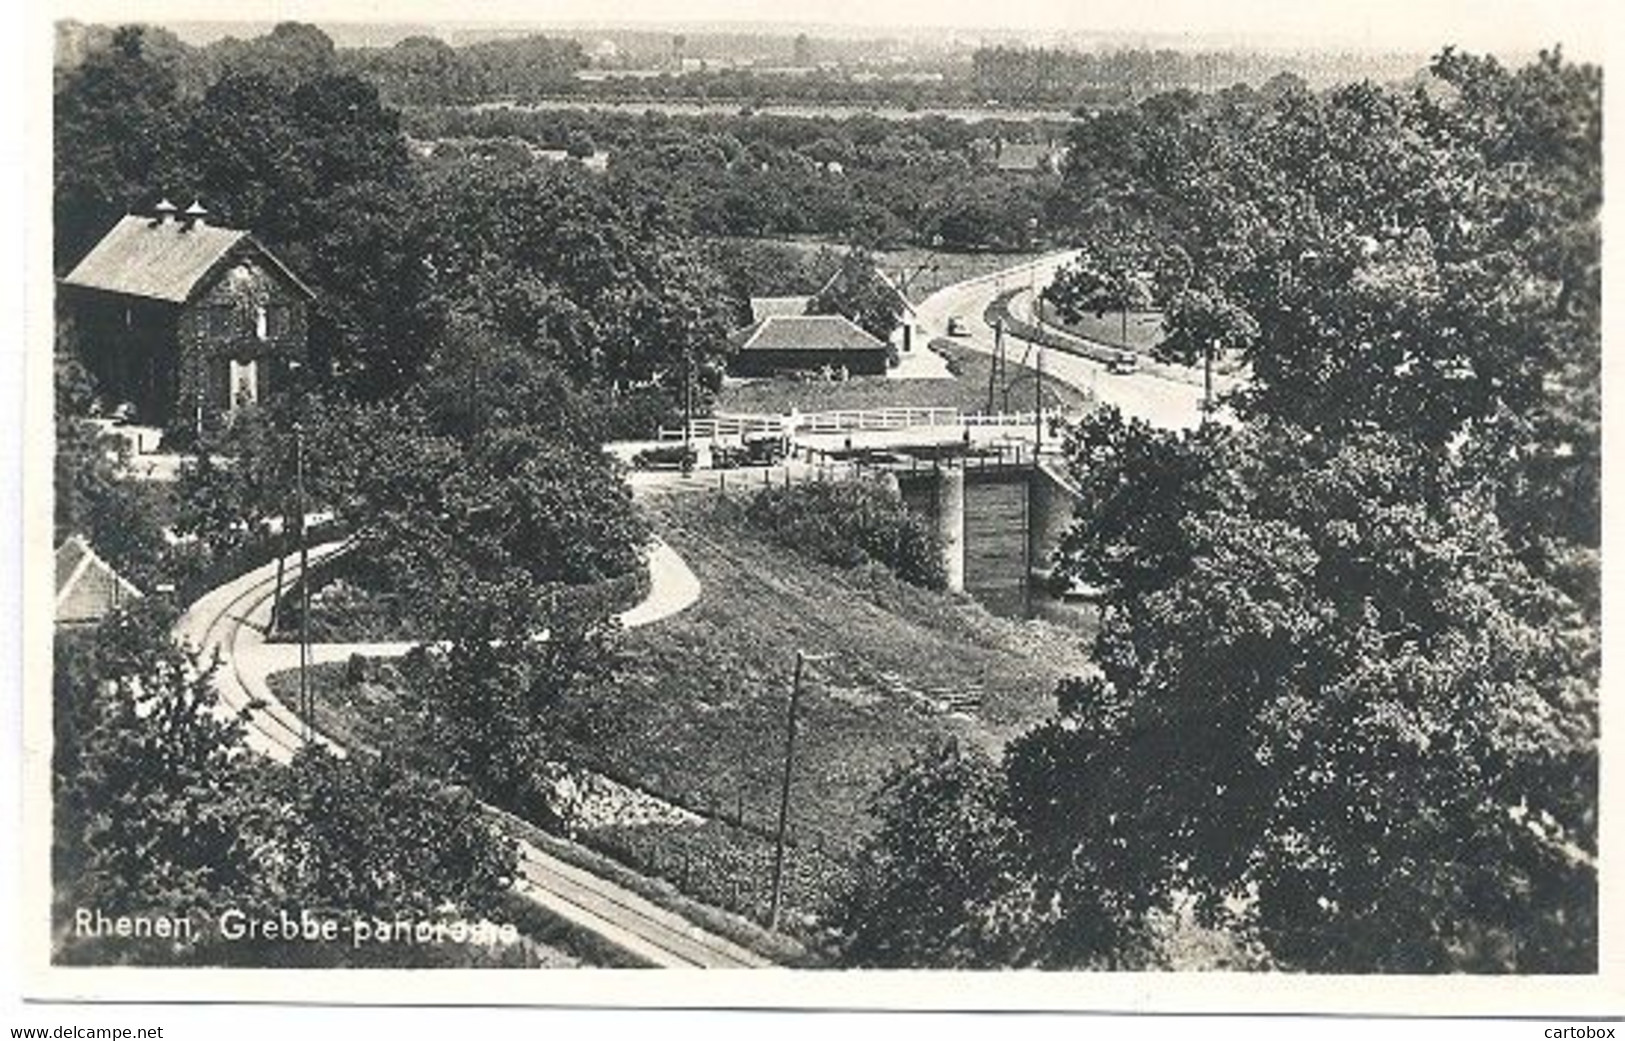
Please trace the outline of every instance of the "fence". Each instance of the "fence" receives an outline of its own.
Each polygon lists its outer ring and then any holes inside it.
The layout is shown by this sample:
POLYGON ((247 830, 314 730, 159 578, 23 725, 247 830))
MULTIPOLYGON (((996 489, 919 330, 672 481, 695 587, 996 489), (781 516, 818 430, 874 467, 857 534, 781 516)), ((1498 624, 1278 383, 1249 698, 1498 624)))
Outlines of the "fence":
MULTIPOLYGON (((766 434, 774 436, 784 436, 786 432, 785 417, 765 414, 720 414, 710 417, 697 417, 690 422, 691 437, 703 440, 728 437, 741 437, 751 434, 766 434)), ((659 441, 675 441, 684 439, 683 427, 672 428, 661 426, 656 433, 659 441)))
MULTIPOLYGON (((693 419, 689 436, 702 440, 760 434, 784 437, 797 434, 833 434, 899 430, 930 427, 984 428, 1006 426, 1033 426, 1037 418, 1034 411, 986 414, 967 414, 950 407, 900 407, 895 408, 817 412, 788 416, 760 414, 723 414, 693 419)), ((684 435, 683 428, 660 427, 657 434, 660 441, 682 440, 684 435)))
POLYGON ((887 473, 900 475, 936 471, 945 465, 956 465, 968 473, 1032 468, 1038 460, 1031 444, 1022 441, 973 445, 968 450, 959 442, 942 445, 938 453, 922 452, 918 448, 897 452, 878 450, 835 450, 806 446, 799 449, 800 454, 816 468, 809 479, 824 479, 824 475, 861 477, 887 473))

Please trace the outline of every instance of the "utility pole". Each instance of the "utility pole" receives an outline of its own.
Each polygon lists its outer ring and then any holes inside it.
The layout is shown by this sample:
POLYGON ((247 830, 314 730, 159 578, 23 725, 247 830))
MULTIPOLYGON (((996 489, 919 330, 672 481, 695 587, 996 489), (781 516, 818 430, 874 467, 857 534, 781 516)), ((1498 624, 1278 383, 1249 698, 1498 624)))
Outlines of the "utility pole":
POLYGON ((686 475, 691 472, 693 455, 692 442, 692 423, 693 419, 692 408, 692 346, 684 346, 684 449, 681 470, 686 475))
POLYGON ((304 442, 302 424, 296 424, 294 429, 295 437, 296 505, 300 555, 300 576, 299 697, 301 724, 304 740, 308 742, 311 736, 311 704, 308 674, 310 653, 309 630, 309 586, 307 514, 304 479, 304 442))
POLYGON ((1044 348, 1042 344, 1036 344, 1037 351, 1036 364, 1035 397, 1035 422, 1034 433, 1035 437, 1034 458, 1035 464, 1042 451, 1043 441, 1043 399, 1042 395, 1044 372, 1043 366, 1044 348))
POLYGON ((1204 354, 1204 382, 1203 417, 1205 422, 1211 415, 1213 406, 1213 371, 1214 356, 1217 345, 1215 341, 1210 341, 1204 354))
POLYGON ((782 907, 783 881, 791 785, 798 710, 804 665, 808 658, 799 648, 796 653, 787 722, 787 727, 773 870, 769 928, 777 931, 782 907))
POLYGON ((1003 319, 995 319, 993 326, 995 341, 994 351, 991 361, 988 388, 988 402, 986 410, 988 414, 993 414, 996 397, 996 386, 1001 374, 1004 352, 1003 319))

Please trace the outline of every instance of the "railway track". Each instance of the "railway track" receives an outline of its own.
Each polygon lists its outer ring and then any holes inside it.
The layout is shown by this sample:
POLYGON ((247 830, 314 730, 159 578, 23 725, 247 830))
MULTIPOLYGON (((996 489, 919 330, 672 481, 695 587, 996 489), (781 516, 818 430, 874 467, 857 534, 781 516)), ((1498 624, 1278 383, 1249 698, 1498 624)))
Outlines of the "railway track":
MULTIPOLYGON (((594 935, 644 964, 669 968, 751 968, 772 966, 773 962, 666 909, 618 883, 599 877, 524 840, 518 842, 519 872, 514 891, 554 915, 594 935)), ((222 671, 215 674, 221 713, 244 718, 250 748, 279 762, 289 762, 307 740, 306 723, 271 693, 264 677, 287 666, 279 654, 267 654, 257 617, 269 618, 269 602, 275 593, 275 562, 204 595, 185 613, 175 627, 176 636, 193 644, 207 659, 218 653, 222 671)), ((341 550, 341 541, 311 548, 312 564, 341 550)), ((321 734, 309 735, 341 756, 344 748, 321 734)), ((296 562, 285 566, 284 583, 295 581, 300 573, 296 562)), ((635 614, 638 625, 663 616, 656 610, 635 614)), ((698 589, 681 592, 675 602, 686 606, 698 589)), ((507 815, 489 805, 486 811, 500 823, 507 815)), ((679 585, 697 584, 690 573, 679 585)), ((661 546, 656 553, 671 554, 661 546)))

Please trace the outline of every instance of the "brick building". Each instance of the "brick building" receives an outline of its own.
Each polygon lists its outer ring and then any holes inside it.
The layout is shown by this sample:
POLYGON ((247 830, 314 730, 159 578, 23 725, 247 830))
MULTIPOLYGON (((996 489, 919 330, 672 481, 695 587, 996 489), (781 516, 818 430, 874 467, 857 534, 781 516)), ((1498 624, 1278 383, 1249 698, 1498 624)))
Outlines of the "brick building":
POLYGON ((62 281, 63 302, 77 324, 83 359, 106 400, 133 405, 135 422, 167 428, 194 429, 207 421, 227 420, 244 404, 263 400, 288 377, 289 366, 305 358, 311 290, 248 232, 210 225, 198 203, 179 214, 166 200, 150 216, 126 215, 62 281))

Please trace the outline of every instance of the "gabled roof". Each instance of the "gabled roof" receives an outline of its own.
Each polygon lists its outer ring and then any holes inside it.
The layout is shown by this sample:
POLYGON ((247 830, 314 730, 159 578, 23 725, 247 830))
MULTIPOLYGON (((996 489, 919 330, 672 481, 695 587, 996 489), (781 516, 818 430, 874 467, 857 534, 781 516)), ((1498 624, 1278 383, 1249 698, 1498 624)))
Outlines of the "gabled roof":
POLYGON ((888 350, 888 346, 843 316, 837 315, 780 315, 763 318, 736 336, 739 351, 821 351, 857 353, 888 350))
POLYGON ((243 249, 250 249, 280 272, 308 297, 315 297, 311 290, 247 232, 197 223, 188 226, 186 221, 129 215, 121 219, 62 281, 66 285, 177 304, 188 301, 208 276, 228 258, 243 249))
POLYGON ((894 293, 901 302, 906 314, 917 317, 918 313, 914 305, 886 272, 877 267, 875 271, 877 276, 884 285, 894 293))
POLYGON ((812 299, 810 296, 777 296, 775 297, 751 297, 750 302, 753 323, 768 317, 805 315, 812 299))
MULTIPOLYGON (((870 269, 873 277, 882 285, 896 296, 907 314, 912 315, 917 315, 917 311, 912 303, 898 287, 896 282, 877 265, 870 269)), ((837 269, 826 280, 814 296, 806 299, 810 301, 823 295, 836 283, 843 273, 842 269, 837 269)))
MULTIPOLYGON (((114 606, 126 599, 140 599, 143 595, 140 590, 117 573, 110 565, 100 558, 82 536, 72 535, 55 552, 55 569, 56 585, 55 610, 59 621, 83 620, 99 613, 97 609, 114 606), (102 586, 109 603, 78 604, 80 617, 64 618, 64 606, 73 603, 76 591, 89 580, 102 586)), ((100 600, 102 594, 92 594, 93 599, 100 600)))

